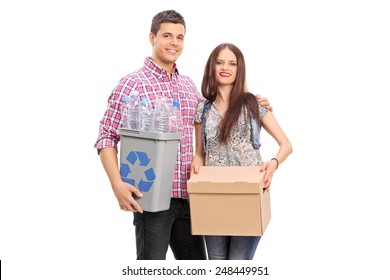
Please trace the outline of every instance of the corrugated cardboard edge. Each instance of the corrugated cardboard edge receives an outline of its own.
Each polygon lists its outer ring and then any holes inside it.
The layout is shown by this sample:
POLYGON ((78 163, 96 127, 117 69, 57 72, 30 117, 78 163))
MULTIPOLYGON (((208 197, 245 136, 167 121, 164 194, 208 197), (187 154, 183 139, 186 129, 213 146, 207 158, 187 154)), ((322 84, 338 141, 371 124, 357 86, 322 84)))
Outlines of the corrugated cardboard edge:
MULTIPOLYGON (((257 221, 261 224, 256 231, 244 235, 251 236, 259 236, 263 235, 271 219, 270 202, 270 193, 263 190, 263 179, 264 173, 259 172, 260 167, 227 167, 201 167, 200 173, 193 176, 188 182, 188 191, 190 195, 190 203, 191 201, 191 196, 194 198, 204 194, 214 195, 215 194, 222 193, 234 195, 256 193, 260 196, 260 213, 261 221, 257 221), (208 186, 211 182, 215 188, 216 187, 221 186, 221 191, 212 190, 208 186), (245 188, 237 188, 234 184, 245 182, 245 188), (210 177, 217 176, 218 178, 217 182, 210 180, 208 180, 210 177), (232 171, 238 168, 246 171, 242 172, 232 171), (244 173, 245 177, 240 176, 244 173), (251 180, 253 182, 248 182, 247 180, 251 180), (220 182, 221 180, 226 182, 220 182)), ((195 235, 243 235, 241 234, 237 234, 236 231, 229 232, 227 231, 223 234, 212 234, 198 229, 195 231, 192 227, 192 233, 195 235)))

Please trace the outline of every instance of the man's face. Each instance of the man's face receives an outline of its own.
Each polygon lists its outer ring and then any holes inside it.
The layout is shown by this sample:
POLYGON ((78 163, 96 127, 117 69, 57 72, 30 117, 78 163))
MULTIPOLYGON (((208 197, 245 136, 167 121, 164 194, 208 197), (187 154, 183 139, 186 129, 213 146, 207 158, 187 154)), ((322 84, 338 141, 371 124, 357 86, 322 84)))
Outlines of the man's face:
POLYGON ((152 45, 152 57, 155 62, 161 66, 166 69, 171 69, 173 65, 179 57, 183 49, 184 45, 184 39, 185 29, 182 24, 167 23, 163 23, 160 25, 160 29, 155 37, 151 32, 150 35, 150 41, 152 45))

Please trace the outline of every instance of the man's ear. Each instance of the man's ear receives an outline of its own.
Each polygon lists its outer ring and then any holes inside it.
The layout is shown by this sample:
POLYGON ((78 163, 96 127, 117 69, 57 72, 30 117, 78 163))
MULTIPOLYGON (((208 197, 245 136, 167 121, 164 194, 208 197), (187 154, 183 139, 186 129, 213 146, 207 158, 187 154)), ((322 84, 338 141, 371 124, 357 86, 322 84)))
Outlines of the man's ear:
POLYGON ((154 45, 154 39, 155 37, 153 33, 151 31, 149 35, 149 40, 152 46, 154 45))

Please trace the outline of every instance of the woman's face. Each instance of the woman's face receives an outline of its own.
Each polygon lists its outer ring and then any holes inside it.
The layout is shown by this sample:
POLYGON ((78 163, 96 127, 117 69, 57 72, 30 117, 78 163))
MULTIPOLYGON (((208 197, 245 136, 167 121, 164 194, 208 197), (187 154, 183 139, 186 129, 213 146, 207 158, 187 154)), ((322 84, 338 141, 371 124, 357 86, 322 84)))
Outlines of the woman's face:
POLYGON ((216 79, 219 86, 224 85, 231 85, 235 82, 237 71, 237 59, 235 55, 232 51, 227 48, 221 50, 217 58, 215 67, 216 79))

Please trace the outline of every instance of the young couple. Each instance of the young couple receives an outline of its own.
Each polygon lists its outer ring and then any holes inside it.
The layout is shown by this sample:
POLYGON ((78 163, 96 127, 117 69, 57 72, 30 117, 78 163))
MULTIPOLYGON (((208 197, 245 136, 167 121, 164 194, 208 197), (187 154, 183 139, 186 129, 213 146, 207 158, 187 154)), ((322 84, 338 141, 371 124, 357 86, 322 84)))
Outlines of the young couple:
POLYGON ((146 58, 142 68, 122 78, 109 96, 108 105, 100 124, 98 138, 95 145, 121 210, 134 212, 133 222, 136 235, 137 259, 165 259, 169 246, 177 260, 206 260, 205 239, 209 259, 252 259, 260 237, 196 236, 191 234, 190 213, 187 189, 187 181, 193 173, 199 172, 199 165, 250 165, 259 166, 259 172, 265 172, 265 187, 269 189, 274 172, 292 151, 290 142, 273 115, 267 99, 253 96, 246 88, 245 63, 241 51, 232 44, 221 44, 214 49, 207 62, 202 83, 202 98, 193 81, 189 77, 179 73, 176 63, 183 49, 186 30, 184 18, 174 10, 168 10, 159 13, 153 17, 149 38, 152 48, 152 56, 146 58), (121 124, 121 109, 124 96, 129 95, 132 90, 137 90, 141 97, 148 98, 153 104, 158 97, 162 95, 172 100, 179 100, 183 119, 182 138, 176 160, 172 196, 169 210, 157 212, 143 211, 133 196, 142 197, 141 192, 133 186, 121 180, 118 164, 117 149, 121 124), (279 150, 273 159, 263 162, 257 145, 251 145, 258 140, 259 136, 252 137, 250 120, 249 116, 256 120, 254 125, 263 127, 279 143, 279 150), (205 103, 208 104, 207 119, 202 129, 202 114, 205 103), (194 121, 195 127, 196 150, 194 156, 193 145, 194 121))

